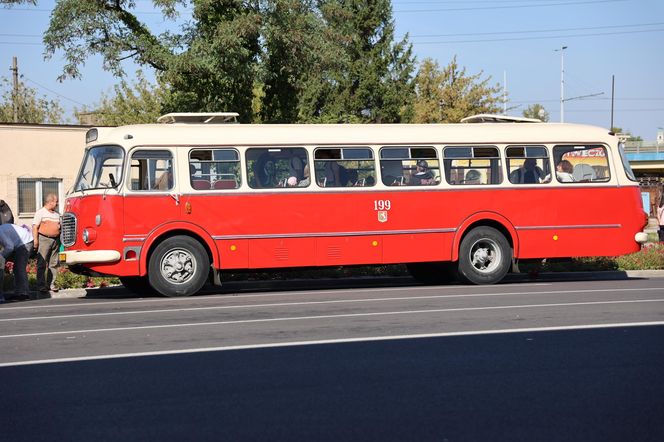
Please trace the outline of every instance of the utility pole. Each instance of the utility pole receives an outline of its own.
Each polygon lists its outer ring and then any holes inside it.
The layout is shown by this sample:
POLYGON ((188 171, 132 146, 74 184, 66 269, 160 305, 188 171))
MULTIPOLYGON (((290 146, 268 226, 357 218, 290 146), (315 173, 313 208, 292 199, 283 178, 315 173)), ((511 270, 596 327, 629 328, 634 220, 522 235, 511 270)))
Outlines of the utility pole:
POLYGON ((554 50, 561 53, 561 83, 560 114, 560 122, 563 123, 564 121, 564 100, 565 102, 564 95, 564 50, 567 49, 567 46, 563 46, 559 49, 554 50))
POLYGON ((18 100, 19 94, 18 71, 17 58, 18 57, 14 56, 12 62, 12 67, 9 69, 12 71, 13 83, 12 104, 13 102, 13 120, 16 124, 18 121, 18 100))
POLYGON ((612 82, 611 103, 611 112, 610 131, 613 131, 614 123, 614 102, 615 82, 615 75, 612 75, 612 82))
POLYGON ((506 70, 504 70, 504 74, 503 91, 503 114, 506 115, 507 113, 507 77, 506 70))

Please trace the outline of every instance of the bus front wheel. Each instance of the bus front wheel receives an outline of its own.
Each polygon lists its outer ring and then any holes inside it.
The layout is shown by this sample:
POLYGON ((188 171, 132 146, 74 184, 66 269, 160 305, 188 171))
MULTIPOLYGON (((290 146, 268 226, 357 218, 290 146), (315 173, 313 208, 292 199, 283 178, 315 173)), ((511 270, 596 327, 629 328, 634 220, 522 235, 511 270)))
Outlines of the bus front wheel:
POLYGON ((474 284, 493 284, 502 280, 509 270, 511 263, 511 248, 507 240, 502 233, 492 227, 483 226, 472 229, 462 240, 459 250, 459 260, 458 271, 459 275, 464 281, 474 284))
POLYGON ((200 290, 206 282, 210 265, 208 256, 202 245, 196 240, 188 236, 174 236, 163 240, 154 250, 149 261, 149 281, 151 286, 161 294, 169 297, 188 296, 194 294, 200 290))

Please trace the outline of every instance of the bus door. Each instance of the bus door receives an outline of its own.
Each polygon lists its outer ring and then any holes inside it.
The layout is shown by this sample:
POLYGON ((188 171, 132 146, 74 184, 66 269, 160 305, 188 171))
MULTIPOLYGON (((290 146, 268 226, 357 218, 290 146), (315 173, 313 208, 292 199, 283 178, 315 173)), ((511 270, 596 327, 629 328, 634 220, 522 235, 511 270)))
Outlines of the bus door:
POLYGON ((138 149, 131 152, 129 170, 125 195, 124 222, 124 240, 126 244, 137 248, 140 253, 140 246, 149 233, 158 226, 170 222, 180 220, 180 196, 177 190, 176 173, 174 169, 174 156, 170 150, 162 149, 138 149))

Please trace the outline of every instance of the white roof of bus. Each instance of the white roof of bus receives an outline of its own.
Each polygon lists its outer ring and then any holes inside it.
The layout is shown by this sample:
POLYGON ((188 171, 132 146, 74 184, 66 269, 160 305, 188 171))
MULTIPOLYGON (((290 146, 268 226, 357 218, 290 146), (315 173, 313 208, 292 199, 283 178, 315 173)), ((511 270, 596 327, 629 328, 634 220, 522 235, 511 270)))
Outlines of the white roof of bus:
POLYGON ((606 129, 594 126, 554 123, 497 124, 493 123, 475 123, 471 124, 336 124, 327 125, 307 124, 274 125, 264 124, 246 124, 216 125, 198 124, 176 125, 152 124, 123 126, 101 132, 96 144, 118 144, 127 146, 142 145, 220 145, 233 146, 324 145, 341 145, 450 144, 487 144, 597 142, 609 142, 616 139, 606 129))

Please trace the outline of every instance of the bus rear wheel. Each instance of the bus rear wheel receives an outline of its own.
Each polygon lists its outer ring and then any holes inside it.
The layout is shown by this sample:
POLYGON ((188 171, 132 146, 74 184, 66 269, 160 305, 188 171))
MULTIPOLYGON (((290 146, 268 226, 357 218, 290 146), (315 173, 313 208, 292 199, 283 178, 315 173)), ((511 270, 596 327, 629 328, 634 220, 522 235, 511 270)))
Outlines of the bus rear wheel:
POLYGON ((210 264, 208 256, 202 245, 196 240, 188 236, 181 235, 168 238, 159 244, 154 250, 149 261, 149 282, 154 289, 165 296, 172 297, 189 296, 198 292, 206 282, 210 264))
POLYGON ((511 263, 511 247, 503 234, 494 228, 486 226, 482 226, 473 229, 462 239, 459 251, 459 259, 458 272, 460 277, 466 282, 474 284, 493 284, 502 280, 509 270, 511 263))

